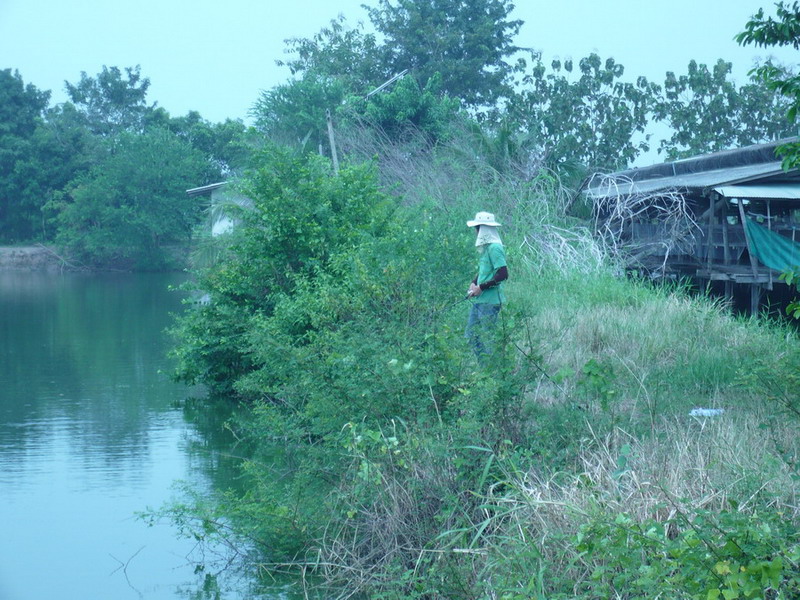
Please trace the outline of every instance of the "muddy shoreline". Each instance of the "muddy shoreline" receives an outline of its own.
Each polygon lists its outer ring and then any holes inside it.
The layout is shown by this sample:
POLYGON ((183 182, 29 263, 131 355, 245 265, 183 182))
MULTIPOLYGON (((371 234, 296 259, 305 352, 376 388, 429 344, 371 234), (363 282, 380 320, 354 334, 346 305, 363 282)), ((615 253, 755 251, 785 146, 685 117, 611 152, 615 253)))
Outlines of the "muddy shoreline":
POLYGON ((35 246, 22 246, 0 247, 0 271, 39 271, 56 272, 70 270, 75 270, 58 255, 55 249, 40 245, 35 246))

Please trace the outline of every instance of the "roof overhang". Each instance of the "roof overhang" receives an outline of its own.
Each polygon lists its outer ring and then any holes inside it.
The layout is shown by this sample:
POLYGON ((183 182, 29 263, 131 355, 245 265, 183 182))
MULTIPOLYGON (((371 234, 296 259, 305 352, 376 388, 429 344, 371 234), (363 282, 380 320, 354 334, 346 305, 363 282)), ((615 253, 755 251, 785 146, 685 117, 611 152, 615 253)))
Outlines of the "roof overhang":
POLYGON ((186 192, 189 196, 206 195, 211 193, 215 190, 227 184, 227 182, 220 182, 194 188, 186 190, 186 192))
POLYGON ((726 187, 785 174, 779 161, 764 163, 738 166, 694 173, 689 173, 659 178, 639 180, 633 180, 623 177, 606 176, 601 178, 595 183, 590 183, 585 193, 591 197, 596 198, 620 196, 652 194, 670 190, 703 193, 717 187, 726 187))
POLYGON ((796 200, 800 199, 800 181, 796 184, 785 183, 779 184, 768 184, 756 185, 752 184, 719 186, 712 190, 727 198, 758 199, 781 200, 796 200))

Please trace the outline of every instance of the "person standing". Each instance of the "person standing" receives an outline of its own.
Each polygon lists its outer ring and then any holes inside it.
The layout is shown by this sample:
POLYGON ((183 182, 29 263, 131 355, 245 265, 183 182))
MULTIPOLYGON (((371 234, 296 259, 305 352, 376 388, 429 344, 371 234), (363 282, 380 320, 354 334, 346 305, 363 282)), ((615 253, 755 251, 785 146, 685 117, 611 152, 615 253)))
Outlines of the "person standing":
POLYGON ((501 225, 491 212, 478 212, 473 220, 467 221, 467 226, 476 229, 476 245, 478 252, 478 273, 469 286, 467 297, 473 299, 465 334, 478 360, 482 361, 492 353, 491 337, 499 314, 505 299, 503 291, 503 282, 509 278, 504 248, 498 230, 501 225))

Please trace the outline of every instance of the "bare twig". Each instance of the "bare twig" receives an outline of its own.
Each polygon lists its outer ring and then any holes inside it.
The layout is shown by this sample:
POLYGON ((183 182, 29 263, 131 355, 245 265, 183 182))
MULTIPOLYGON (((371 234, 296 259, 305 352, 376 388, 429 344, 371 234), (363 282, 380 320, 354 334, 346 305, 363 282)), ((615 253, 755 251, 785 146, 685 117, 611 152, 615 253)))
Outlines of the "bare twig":
POLYGON ((678 250, 689 250, 694 243, 694 236, 699 227, 689 207, 684 193, 675 188, 649 193, 631 193, 633 181, 628 178, 596 173, 592 178, 588 187, 588 196, 593 202, 595 230, 599 237, 603 239, 612 254, 627 266, 639 266, 645 256, 659 256, 661 260, 660 270, 664 270, 671 254, 678 250), (655 228, 655 234, 646 238, 634 235, 632 230, 635 224, 652 224, 655 228))
POLYGON ((128 585, 131 589, 135 591, 140 598, 144 597, 143 595, 131 582, 128 575, 128 568, 131 562, 146 546, 142 546, 129 558, 124 562, 109 553, 109 556, 119 563, 119 566, 109 574, 113 575, 122 570, 128 585))

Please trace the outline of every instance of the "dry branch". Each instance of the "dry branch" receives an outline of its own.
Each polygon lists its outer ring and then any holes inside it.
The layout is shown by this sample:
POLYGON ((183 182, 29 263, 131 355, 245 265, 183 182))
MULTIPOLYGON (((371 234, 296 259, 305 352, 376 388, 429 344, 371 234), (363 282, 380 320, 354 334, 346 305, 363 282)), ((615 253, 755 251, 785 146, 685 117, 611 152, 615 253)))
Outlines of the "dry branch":
POLYGON ((672 254, 677 251, 691 252, 695 239, 695 232, 700 229, 682 191, 675 188, 648 193, 631 193, 625 190, 633 189, 633 181, 628 178, 596 173, 590 180, 587 195, 592 202, 595 232, 603 241, 613 256, 628 268, 643 266, 644 257, 658 257, 661 264, 659 269, 663 272, 672 254), (655 224, 657 235, 637 237, 632 230, 635 224, 655 224))

